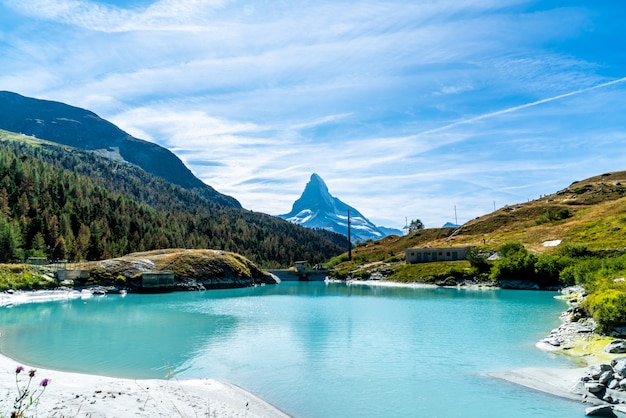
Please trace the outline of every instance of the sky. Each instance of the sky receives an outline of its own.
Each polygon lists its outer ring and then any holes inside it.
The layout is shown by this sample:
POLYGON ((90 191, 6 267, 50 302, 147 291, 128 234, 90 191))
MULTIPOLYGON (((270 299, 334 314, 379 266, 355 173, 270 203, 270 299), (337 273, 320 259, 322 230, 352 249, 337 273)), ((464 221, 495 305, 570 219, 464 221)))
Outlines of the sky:
POLYGON ((567 188, 572 182, 607 172, 626 170, 626 4, 623 0, 586 1, 502 0, 292 0, 104 0, 0 0, 0 88, 31 97, 58 101, 91 110, 131 134, 171 149, 203 182, 238 200, 246 209, 275 215, 288 213, 314 172, 323 178, 332 194, 355 208, 377 225, 400 228, 418 218, 428 227, 439 227, 448 222, 462 223, 502 207, 524 202, 567 188))

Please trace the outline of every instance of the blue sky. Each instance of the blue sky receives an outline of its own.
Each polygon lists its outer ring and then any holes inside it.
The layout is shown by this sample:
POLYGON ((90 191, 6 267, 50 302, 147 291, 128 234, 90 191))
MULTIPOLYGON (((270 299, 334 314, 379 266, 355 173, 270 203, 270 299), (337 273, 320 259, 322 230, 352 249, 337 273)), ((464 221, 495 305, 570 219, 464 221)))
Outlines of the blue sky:
POLYGON ((427 227, 438 227, 457 217, 459 224, 500 207, 525 201, 560 190, 577 180, 610 171, 626 170, 626 4, 623 0, 589 1, 471 0, 415 1, 294 1, 162 0, 158 1, 0 0, 0 88, 29 96, 60 101, 94 111, 134 135, 172 149, 203 181, 240 201, 245 208, 274 215, 288 212, 314 171, 324 179, 332 193, 379 225, 401 228, 407 219, 421 219, 427 227))

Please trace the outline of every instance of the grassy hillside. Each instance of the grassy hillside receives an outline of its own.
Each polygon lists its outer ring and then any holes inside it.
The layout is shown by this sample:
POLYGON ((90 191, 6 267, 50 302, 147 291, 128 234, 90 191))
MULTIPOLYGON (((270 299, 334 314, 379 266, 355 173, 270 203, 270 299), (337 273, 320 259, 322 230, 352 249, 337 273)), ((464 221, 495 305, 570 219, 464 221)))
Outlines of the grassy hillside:
POLYGON ((626 171, 604 174, 573 183, 565 189, 533 201, 505 207, 467 222, 458 229, 450 228, 422 229, 405 236, 390 236, 375 242, 370 242, 353 249, 354 264, 369 263, 394 258, 404 258, 404 249, 414 247, 439 247, 472 245, 494 250, 508 242, 518 242, 535 253, 554 252, 559 247, 546 247, 542 245, 545 241, 562 240, 561 245, 585 245, 591 250, 621 249, 626 241, 626 171))
POLYGON ((486 252, 494 252, 502 245, 513 242, 521 244, 532 254, 553 254, 565 247, 585 247, 591 251, 620 253, 626 241, 626 172, 615 172, 600 175, 573 183, 564 189, 536 200, 505 207, 472 220, 458 228, 423 229, 404 236, 390 236, 378 241, 366 243, 352 250, 353 260, 348 262, 346 253, 331 260, 330 265, 337 269, 339 277, 353 276, 366 277, 385 269, 393 269, 393 275, 384 274, 391 279, 404 281, 433 281, 458 274, 458 269, 472 275, 467 269, 470 264, 436 263, 408 266, 403 265, 405 249, 415 247, 475 246, 486 252), (561 240, 561 244, 557 246, 544 246, 545 241, 561 240))

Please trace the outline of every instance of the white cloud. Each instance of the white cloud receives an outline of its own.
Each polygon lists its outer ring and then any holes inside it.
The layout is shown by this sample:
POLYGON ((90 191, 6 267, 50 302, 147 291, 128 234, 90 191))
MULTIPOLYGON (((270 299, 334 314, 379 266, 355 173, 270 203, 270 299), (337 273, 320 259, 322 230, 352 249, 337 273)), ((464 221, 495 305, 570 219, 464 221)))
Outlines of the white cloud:
POLYGON ((248 208, 275 214, 287 212, 314 171, 322 176, 336 195, 379 223, 390 222, 401 227, 405 216, 422 219, 429 227, 444 224, 457 204, 460 220, 476 217, 496 204, 509 204, 555 190, 548 189, 593 172, 599 166, 588 161, 591 157, 614 169, 625 163, 613 150, 623 145, 624 78, 619 39, 626 36, 617 20, 620 10, 579 2, 567 7, 555 7, 526 0, 422 1, 307 1, 257 3, 220 0, 164 0, 123 7, 83 0, 0 0, 0 12, 11 9, 11 20, 0 26, 0 88, 89 108, 136 136, 170 147, 206 182, 241 201, 248 208), (592 52, 577 45, 601 45, 592 52))

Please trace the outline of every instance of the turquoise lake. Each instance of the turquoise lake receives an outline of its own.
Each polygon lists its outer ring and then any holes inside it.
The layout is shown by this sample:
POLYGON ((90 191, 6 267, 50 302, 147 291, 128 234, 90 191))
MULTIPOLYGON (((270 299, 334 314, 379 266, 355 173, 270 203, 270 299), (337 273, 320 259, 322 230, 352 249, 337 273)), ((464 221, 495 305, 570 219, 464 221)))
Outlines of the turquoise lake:
POLYGON ((215 378, 239 385, 297 418, 351 417, 583 417, 585 406, 491 378, 485 373, 525 367, 577 367, 571 359, 537 350, 535 343, 560 324, 558 316, 567 307, 550 292, 498 290, 465 290, 434 288, 374 287, 356 285, 285 282, 278 285, 241 289, 147 295, 108 296, 2 307, 0 351, 11 358, 39 367, 120 377, 141 378, 215 378))

